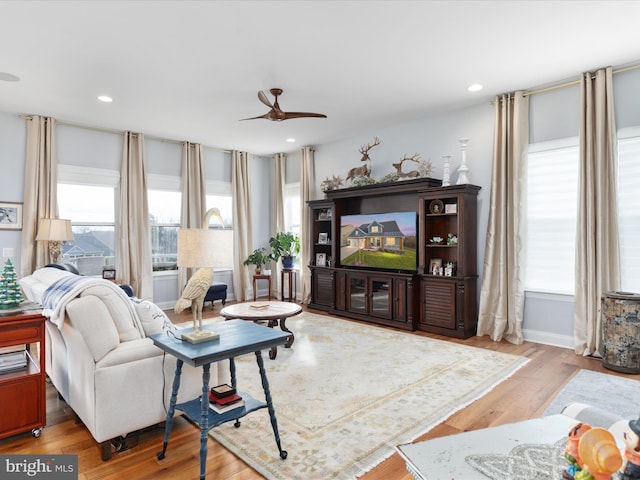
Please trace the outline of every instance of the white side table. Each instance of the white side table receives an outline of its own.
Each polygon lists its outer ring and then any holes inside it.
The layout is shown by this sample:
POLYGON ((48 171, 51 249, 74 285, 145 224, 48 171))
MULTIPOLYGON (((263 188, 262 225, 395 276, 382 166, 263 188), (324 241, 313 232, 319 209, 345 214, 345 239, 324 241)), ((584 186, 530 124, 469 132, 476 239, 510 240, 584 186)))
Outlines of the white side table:
POLYGON ((477 480, 488 478, 475 469, 465 461, 465 456, 477 454, 509 454, 514 447, 524 444, 552 444, 568 434, 569 428, 578 421, 568 416, 558 414, 515 423, 458 434, 410 444, 398 445, 396 450, 406 463, 407 470, 418 480, 449 480, 454 479, 477 480))

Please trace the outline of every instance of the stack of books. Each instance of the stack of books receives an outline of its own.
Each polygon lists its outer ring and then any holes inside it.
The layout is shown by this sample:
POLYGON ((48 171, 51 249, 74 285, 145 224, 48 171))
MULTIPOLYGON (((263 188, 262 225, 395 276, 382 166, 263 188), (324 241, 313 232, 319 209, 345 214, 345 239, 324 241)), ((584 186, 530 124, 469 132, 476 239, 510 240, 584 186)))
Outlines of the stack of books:
POLYGON ((224 413, 244 407, 245 403, 243 399, 236 391, 236 389, 226 384, 211 387, 209 394, 209 404, 211 409, 218 414, 224 413))
POLYGON ((27 367, 27 354, 25 349, 21 349, 14 351, 5 351, 0 353, 0 373, 6 372, 23 368, 27 367))

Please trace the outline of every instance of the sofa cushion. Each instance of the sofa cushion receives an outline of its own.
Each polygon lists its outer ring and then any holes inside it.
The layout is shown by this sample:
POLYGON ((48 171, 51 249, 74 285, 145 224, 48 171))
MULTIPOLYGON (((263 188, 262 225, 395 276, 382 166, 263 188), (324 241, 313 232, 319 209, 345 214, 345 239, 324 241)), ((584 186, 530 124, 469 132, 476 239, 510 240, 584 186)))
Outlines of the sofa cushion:
POLYGON ((149 301, 140 299, 132 299, 136 311, 140 319, 144 331, 147 337, 148 336, 168 330, 177 330, 177 327, 172 323, 163 310, 153 303, 149 301))
POLYGON ((108 353, 116 348, 120 342, 118 332, 107 308, 101 300, 93 296, 87 296, 85 297, 80 297, 70 302, 67 306, 67 314, 72 327, 76 329, 82 336, 95 362, 99 361, 108 353))
POLYGON ((107 317, 114 323, 121 341, 128 341, 143 338, 137 327, 138 318, 134 318, 135 311, 128 302, 130 302, 129 298, 119 289, 113 289, 111 285, 106 285, 96 284, 87 288, 81 293, 81 297, 92 296, 98 297, 107 309, 108 313, 107 317))

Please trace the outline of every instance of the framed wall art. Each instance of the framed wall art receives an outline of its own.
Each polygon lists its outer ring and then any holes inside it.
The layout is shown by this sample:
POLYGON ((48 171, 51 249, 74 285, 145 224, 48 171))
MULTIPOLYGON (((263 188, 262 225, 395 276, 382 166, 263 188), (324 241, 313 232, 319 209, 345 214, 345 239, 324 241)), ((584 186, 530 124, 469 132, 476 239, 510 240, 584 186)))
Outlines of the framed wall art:
POLYGON ((23 205, 22 203, 0 202, 0 230, 22 230, 22 219, 23 213, 22 209, 23 205))

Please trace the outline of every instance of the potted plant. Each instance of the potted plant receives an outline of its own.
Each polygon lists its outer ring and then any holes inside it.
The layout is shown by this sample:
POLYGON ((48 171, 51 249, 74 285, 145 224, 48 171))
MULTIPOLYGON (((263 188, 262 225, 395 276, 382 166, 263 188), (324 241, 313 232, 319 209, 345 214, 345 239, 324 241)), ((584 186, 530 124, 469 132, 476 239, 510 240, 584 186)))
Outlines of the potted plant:
POLYGON ((243 264, 247 266, 250 265, 254 265, 256 274, 261 274, 262 268, 270 263, 272 259, 271 255, 266 253, 266 247, 261 247, 254 250, 246 259, 243 264))
POLYGON ((282 258, 282 268, 289 269, 293 268, 295 257, 300 251, 300 239, 298 235, 290 232, 278 232, 276 235, 270 238, 269 242, 272 252, 272 258, 276 261, 280 258, 282 258))

